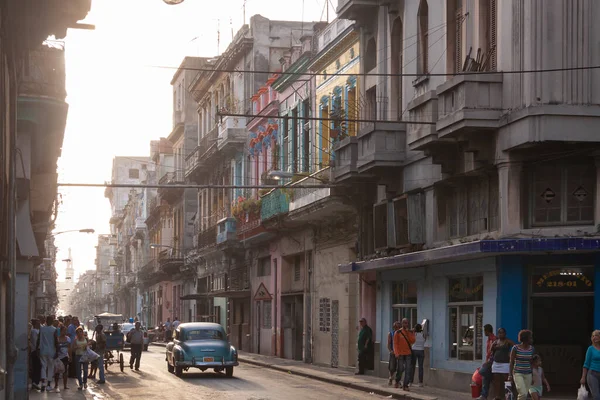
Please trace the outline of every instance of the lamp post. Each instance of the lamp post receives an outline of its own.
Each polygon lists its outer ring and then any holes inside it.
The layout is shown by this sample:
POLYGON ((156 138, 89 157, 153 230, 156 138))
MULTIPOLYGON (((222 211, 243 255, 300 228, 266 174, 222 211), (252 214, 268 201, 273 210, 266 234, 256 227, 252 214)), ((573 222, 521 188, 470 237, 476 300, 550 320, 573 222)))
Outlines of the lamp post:
POLYGON ((87 228, 83 229, 79 229, 69 230, 52 233, 50 236, 55 236, 61 234, 74 232, 83 233, 91 233, 91 234, 95 233, 95 230, 90 228, 87 228))

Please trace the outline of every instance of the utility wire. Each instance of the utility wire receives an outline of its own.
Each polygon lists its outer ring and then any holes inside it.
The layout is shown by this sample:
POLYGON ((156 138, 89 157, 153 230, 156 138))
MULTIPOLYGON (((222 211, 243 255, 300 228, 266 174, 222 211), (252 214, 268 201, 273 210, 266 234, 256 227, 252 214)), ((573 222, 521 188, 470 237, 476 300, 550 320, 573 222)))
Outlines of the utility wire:
POLYGON ((279 188, 292 189, 319 189, 340 187, 340 184, 313 184, 291 185, 232 185, 210 184, 176 184, 172 185, 148 184, 129 184, 107 183, 59 183, 56 185, 64 187, 100 187, 123 188, 145 188, 168 189, 275 189, 279 188))

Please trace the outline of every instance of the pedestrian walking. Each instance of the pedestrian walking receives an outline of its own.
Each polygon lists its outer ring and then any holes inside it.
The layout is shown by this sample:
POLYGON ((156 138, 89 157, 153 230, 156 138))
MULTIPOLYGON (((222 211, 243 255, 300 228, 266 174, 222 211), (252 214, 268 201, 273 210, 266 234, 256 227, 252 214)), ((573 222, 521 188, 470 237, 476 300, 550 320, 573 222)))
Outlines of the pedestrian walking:
POLYGON ((508 379, 510 371, 510 356, 511 350, 515 343, 506 337, 506 330, 503 328, 499 328, 497 332, 497 340, 492 344, 492 348, 491 350, 493 354, 492 369, 493 378, 492 378, 495 396, 495 400, 499 400, 504 397, 505 383, 508 379))
POLYGON ((365 318, 363 316, 359 322, 361 329, 358 336, 358 340, 357 344, 358 348, 358 367, 359 369, 356 375, 362 375, 365 373, 365 369, 367 362, 367 358, 369 350, 372 344, 372 329, 368 326, 365 318))
POLYGON ((482 390, 480 395, 479 400, 486 400, 489 393, 490 384, 493 378, 492 370, 493 356, 493 344, 497 338, 493 332, 493 328, 491 324, 485 324, 484 327, 484 334, 487 338, 486 347, 486 359, 480 368, 479 372, 483 379, 482 390))
MULTIPOLYGON (((74 316, 68 319, 70 323, 67 327, 67 333, 72 343, 74 343, 76 336, 76 331, 79 326, 78 317, 74 316)), ((77 368, 75 364, 75 358, 74 354, 71 354, 71 363, 69 367, 69 378, 76 378, 76 372, 77 368)))
POLYGON ((58 347, 58 337, 56 333, 56 329, 53 325, 53 318, 49 315, 46 319, 46 325, 40 328, 39 339, 39 347, 41 363, 41 391, 51 391, 51 382, 54 375, 54 361, 57 357, 58 347))
POLYGON ((600 330, 594 330, 592 333, 591 340, 592 344, 588 347, 583 367, 582 376, 580 381, 581 385, 587 384, 591 392, 592 400, 600 400, 600 330))
POLYGON ((394 336, 394 351, 398 364, 396 372, 396 380, 395 387, 398 388, 400 384, 402 373, 404 373, 404 378, 402 388, 406 391, 410 390, 408 386, 411 374, 411 368, 412 346, 415 342, 415 336, 413 331, 409 327, 409 323, 408 319, 404 318, 401 323, 401 327, 394 336))
POLYGON ((31 379, 33 388, 40 390, 41 368, 41 364, 39 348, 40 339, 39 337, 40 321, 36 319, 32 319, 31 322, 32 327, 30 333, 29 339, 30 357, 31 379))
POLYGON ((548 393, 551 389, 549 384, 545 377, 542 367, 542 360, 540 355, 536 354, 532 358, 532 385, 529 392, 533 400, 539 400, 542 398, 543 390, 543 386, 545 386, 548 393))
POLYGON ((533 340, 533 336, 531 330, 520 330, 518 337, 520 343, 512 347, 510 358, 510 375, 509 377, 514 384, 517 392, 517 400, 526 400, 532 384, 532 369, 531 362, 536 349, 532 346, 533 340))
POLYGON ((76 330, 76 336, 74 341, 72 342, 71 349, 74 354, 75 374, 78 381, 78 390, 87 389, 87 382, 89 362, 81 362, 81 359, 87 350, 88 346, 88 341, 84 335, 83 328, 79 327, 76 330))
MULTIPOLYGON (((67 328, 63 325, 59 327, 58 348, 58 359, 63 363, 64 367, 64 371, 62 372, 63 384, 63 389, 66 390, 68 389, 68 370, 70 362, 71 357, 70 353, 71 341, 67 333, 67 328)), ((59 386, 59 379, 61 374, 55 374, 55 389, 58 393, 60 391, 59 386)))
POLYGON ((391 386, 393 382, 397 366, 397 362, 395 354, 393 348, 393 339, 394 335, 399 328, 400 330, 400 323, 397 321, 392 324, 392 328, 388 334, 387 345, 389 353, 389 358, 388 367, 390 375, 389 376, 388 385, 391 386))
POLYGON ((130 369, 134 369, 134 362, 135 364, 135 370, 139 371, 141 357, 142 353, 143 345, 143 341, 144 337, 140 322, 136 322, 134 329, 127 333, 128 339, 131 345, 131 355, 129 363, 130 365, 130 369))
POLYGON ((96 352, 99 356, 98 361, 99 380, 96 382, 99 384, 105 384, 104 358, 104 354, 106 351, 106 343, 107 341, 106 336, 103 331, 103 325, 100 324, 96 326, 93 336, 96 342, 96 352))
POLYGON ((169 317, 167 320, 164 325, 165 327, 165 341, 169 343, 172 337, 172 329, 171 331, 172 325, 169 317))
POLYGON ((419 380, 418 387, 423 387, 424 369, 424 355, 425 343, 427 339, 427 335, 423 331, 422 324, 416 324, 414 329, 415 341, 412 346, 411 369, 410 381, 409 383, 411 386, 414 382, 414 377, 417 364, 418 362, 419 374, 418 376, 419 380))

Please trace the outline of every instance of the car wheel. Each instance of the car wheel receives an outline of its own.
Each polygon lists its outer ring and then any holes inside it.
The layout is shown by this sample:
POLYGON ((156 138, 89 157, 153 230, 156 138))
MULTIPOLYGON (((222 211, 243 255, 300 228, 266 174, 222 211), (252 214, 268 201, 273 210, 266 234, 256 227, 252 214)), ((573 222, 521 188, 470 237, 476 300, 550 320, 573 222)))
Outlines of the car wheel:
POLYGON ((177 377, 181 377, 183 373, 183 367, 176 366, 175 369, 175 374, 177 377))
POLYGON ((227 367, 225 368, 226 372, 226 377, 230 378, 234 376, 233 375, 234 367, 227 367))
POLYGON ((174 372, 174 368, 168 361, 167 364, 167 368, 169 373, 173 373, 174 372))

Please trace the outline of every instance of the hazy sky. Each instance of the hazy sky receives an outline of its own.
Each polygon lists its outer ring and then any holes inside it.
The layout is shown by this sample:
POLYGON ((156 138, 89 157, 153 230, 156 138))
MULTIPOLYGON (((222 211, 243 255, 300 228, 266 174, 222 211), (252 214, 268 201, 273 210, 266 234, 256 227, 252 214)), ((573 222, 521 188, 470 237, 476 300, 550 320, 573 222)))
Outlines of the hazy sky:
MULTIPOLYGON (((213 56, 227 47, 232 37, 231 30, 237 31, 242 24, 244 0, 222 0, 215 2, 200 0, 186 0, 178 6, 168 6, 161 0, 92 0, 92 9, 85 22, 96 25, 96 31, 70 30, 66 39, 67 97, 69 111, 62 153, 59 163, 59 182, 72 183, 99 183, 110 180, 113 156, 149 156, 149 140, 168 136, 171 130, 172 96, 170 81, 175 69, 159 68, 155 66, 178 67, 184 56, 213 56), (220 47, 217 46, 217 33, 220 29, 220 47)), ((109 233, 110 206, 102 188, 59 188, 64 203, 60 206, 55 232, 76 229, 93 228, 98 233, 109 233)), ((271 19, 315 21, 325 20, 324 5, 327 0, 246 0, 246 20, 256 13, 271 19)), ((68 248, 72 247, 72 257, 76 275, 94 267, 96 234, 66 233, 56 236, 56 244, 59 248, 57 267, 60 280, 64 279, 65 263, 60 260, 68 258, 68 248)), ((337 0, 329 0, 329 15, 332 20, 337 0)))

